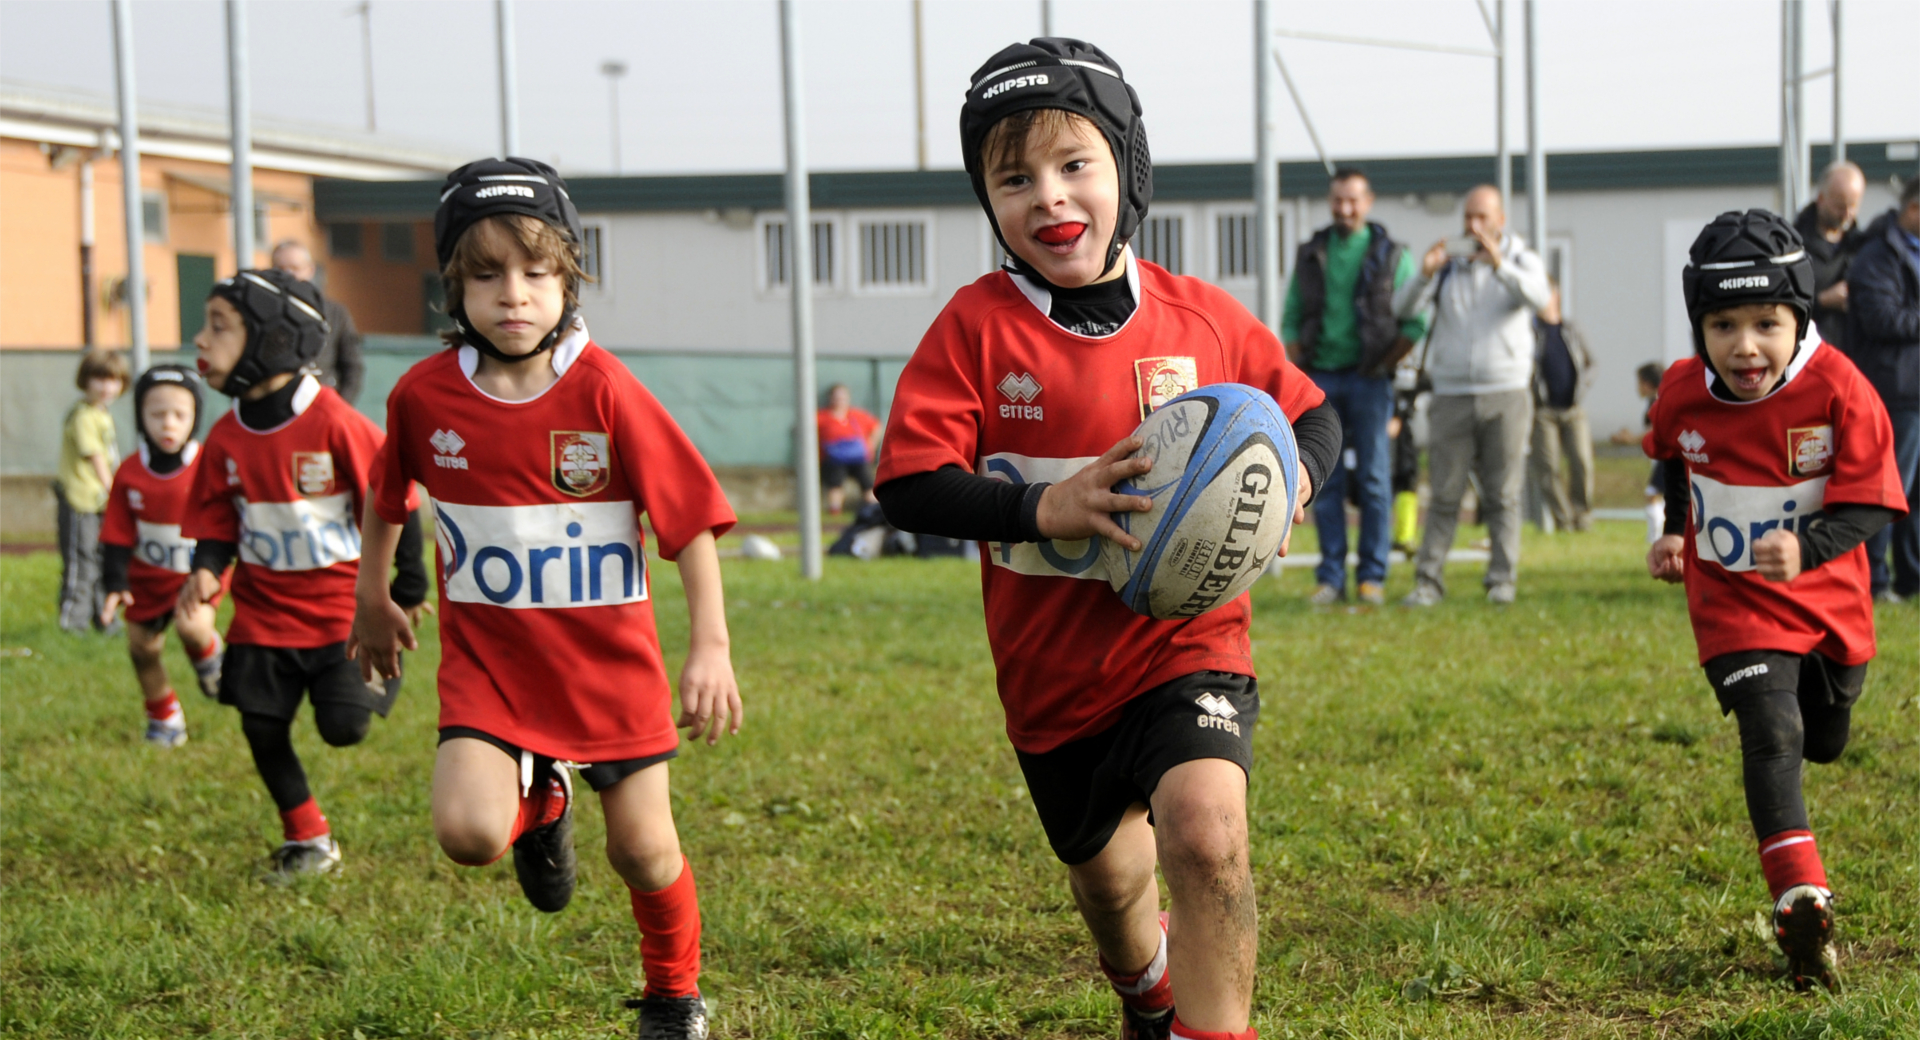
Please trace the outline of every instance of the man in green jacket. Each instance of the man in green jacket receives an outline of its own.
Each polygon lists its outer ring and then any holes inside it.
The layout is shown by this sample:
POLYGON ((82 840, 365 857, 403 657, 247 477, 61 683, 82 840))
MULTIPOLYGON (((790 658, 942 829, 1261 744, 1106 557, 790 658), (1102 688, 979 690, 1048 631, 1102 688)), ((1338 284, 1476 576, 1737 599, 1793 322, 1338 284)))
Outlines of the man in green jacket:
MULTIPOLYGON (((1393 291, 1415 274, 1415 258, 1379 224, 1367 220, 1374 198, 1367 176, 1356 168, 1342 168, 1335 171, 1328 197, 1333 223, 1299 248, 1282 318, 1281 337, 1293 362, 1306 370, 1339 414, 1353 462, 1361 516, 1358 546, 1357 595, 1363 603, 1383 604, 1391 530, 1391 443, 1386 431, 1393 412, 1393 370, 1427 330, 1425 313, 1401 322, 1394 317, 1393 291)), ((1314 514, 1322 554, 1310 602, 1324 606, 1346 599, 1346 527, 1347 475, 1344 457, 1315 495, 1314 514)))

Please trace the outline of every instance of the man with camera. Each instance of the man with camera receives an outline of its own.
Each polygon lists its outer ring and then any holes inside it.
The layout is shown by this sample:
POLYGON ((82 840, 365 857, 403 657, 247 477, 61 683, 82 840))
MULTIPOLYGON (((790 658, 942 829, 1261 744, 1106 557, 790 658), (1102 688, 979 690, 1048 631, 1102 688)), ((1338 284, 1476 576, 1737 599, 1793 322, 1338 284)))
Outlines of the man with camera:
POLYGON ((1416 563, 1416 588, 1401 602, 1422 607, 1437 604, 1446 594, 1442 570, 1453 540, 1470 471, 1477 479, 1481 511, 1488 528, 1490 559, 1483 583, 1489 603, 1513 603, 1520 543, 1521 496, 1533 415, 1532 383, 1536 349, 1531 313, 1550 305, 1550 287, 1543 261, 1518 238, 1506 233, 1503 201, 1497 187, 1482 185, 1467 193, 1464 212, 1464 235, 1435 243, 1422 258, 1419 274, 1394 292, 1395 315, 1405 320, 1432 308, 1434 316, 1422 365, 1434 391, 1429 414, 1430 504, 1425 532, 1416 563))

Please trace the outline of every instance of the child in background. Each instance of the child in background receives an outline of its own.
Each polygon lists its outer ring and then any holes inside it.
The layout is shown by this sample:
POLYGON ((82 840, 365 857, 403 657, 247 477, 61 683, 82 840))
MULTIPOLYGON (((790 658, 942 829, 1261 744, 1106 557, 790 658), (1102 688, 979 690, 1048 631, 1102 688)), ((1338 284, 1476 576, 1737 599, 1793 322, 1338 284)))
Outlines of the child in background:
POLYGON ((582 227, 562 179, 544 162, 510 158, 472 162, 448 174, 435 220, 436 249, 455 330, 444 334, 450 348, 408 370, 388 397, 388 439, 375 466, 363 524, 369 570, 362 571, 351 648, 366 674, 396 675, 398 650, 416 645, 404 606, 378 578, 400 536, 412 482, 422 483, 434 501, 442 608, 439 740, 432 791, 433 826, 441 847, 456 864, 486 866, 511 851, 523 893, 541 911, 556 912, 568 905, 575 886, 572 768, 598 793, 606 825, 606 856, 629 890, 645 981, 637 1033, 647 1040, 700 1040, 708 1035, 707 1010, 699 989, 701 922, 693 871, 678 842, 669 789, 669 760, 678 755, 678 726, 712 742, 740 727, 741 705, 731 663, 716 541, 736 520, 715 478, 684 432, 622 362, 592 342, 578 308, 582 227), (646 513, 663 559, 678 563, 691 623, 676 722, 652 602, 640 513, 646 513))
POLYGON ((849 477, 853 478, 862 491, 864 502, 873 503, 873 473, 872 462, 879 438, 880 424, 873 415, 851 404, 851 392, 845 384, 835 384, 828 390, 828 405, 816 413, 822 487, 825 488, 828 512, 840 514, 844 506, 844 484, 849 477))
POLYGON ((1391 547, 1411 559, 1417 551, 1419 455, 1412 424, 1419 396, 1423 391, 1418 384, 1418 372, 1409 365, 1396 370, 1393 414, 1389 421, 1388 433, 1393 446, 1391 477, 1392 503, 1391 547))
MULTIPOLYGON (((315 725, 326 744, 342 748, 366 737, 372 713, 388 714, 399 689, 398 679, 380 688, 367 683, 346 654, 362 540, 354 518, 367 497, 367 472, 384 438, 380 430, 308 371, 328 332, 316 288, 278 270, 245 270, 215 285, 206 303, 206 321, 194 344, 208 385, 235 399, 235 407, 214 423, 203 446, 182 527, 183 536, 196 539, 190 573, 176 601, 182 616, 200 611, 222 587, 218 576, 237 558, 232 588, 235 605, 219 687, 221 702, 236 707, 257 768, 280 814, 284 840, 270 860, 278 875, 330 872, 342 856, 291 743, 291 726, 304 696, 312 701, 315 725)), ((424 609, 426 587, 417 517, 410 520, 392 596, 412 610, 424 609)))
MULTIPOLYGON (((1666 509, 1664 493, 1666 462, 1656 459, 1652 463, 1644 493, 1646 500, 1647 542, 1650 546, 1663 535, 1665 530, 1666 509)), ((1637 435, 1624 428, 1612 438, 1615 444, 1629 444, 1637 442, 1652 425, 1652 417, 1662 376, 1662 369, 1657 363, 1647 362, 1636 370, 1637 395, 1647 402, 1643 417, 1643 433, 1637 435)))
POLYGON ((114 478, 101 531, 104 588, 107 593, 101 621, 110 624, 119 608, 125 607, 129 652, 147 709, 147 741, 165 747, 175 747, 187 740, 184 715, 162 660, 166 626, 174 621, 204 695, 217 698, 223 647, 214 625, 213 599, 191 612, 176 610, 176 599, 188 573, 195 542, 182 537, 180 525, 188 500, 200 446, 195 439, 202 402, 201 379, 191 370, 177 364, 150 367, 134 385, 134 412, 141 439, 137 455, 123 462, 114 478))
POLYGON ((1746 801, 1771 899, 1773 930, 1796 986, 1832 985, 1833 894, 1812 833, 1802 791, 1802 761, 1834 763, 1847 745, 1851 714, 1877 646, 1863 541, 1907 510, 1894 459, 1891 422, 1876 392, 1844 355, 1819 339, 1810 319, 1816 279, 1796 229, 1771 211, 1724 212, 1704 229, 1691 248, 1682 283, 1698 353, 1667 370, 1644 443, 1648 456, 1665 461, 1666 530, 1646 556, 1652 577, 1684 583, 1701 664, 1723 710, 1738 720, 1746 801))
POLYGON ((1144 416, 1179 394, 1212 383, 1246 383, 1271 395, 1292 422, 1302 461, 1295 521, 1340 457, 1340 422, 1321 390, 1289 361, 1276 337, 1225 291, 1138 259, 1127 245, 1147 213, 1153 178, 1139 100, 1111 58, 1083 40, 1043 38, 1005 48, 977 70, 961 112, 962 148, 973 188, 1009 258, 1007 266, 958 291, 929 329, 900 378, 882 451, 878 495, 889 519, 902 530, 980 541, 986 627, 1008 731, 1041 821, 1122 1008, 1121 1036, 1138 1040, 1249 1040, 1258 936, 1245 807, 1252 737, 1261 707, 1248 638, 1251 608, 1245 596, 1187 621, 1157 621, 1131 612, 1109 587, 1096 535, 1138 548, 1113 514, 1152 508, 1148 498, 1111 489, 1151 467, 1131 433, 1144 416), (1162 916, 1156 868, 1165 871, 1172 909, 1162 916))
POLYGON ((75 383, 85 396, 64 418, 58 477, 54 485, 58 508, 58 536, 63 566, 58 618, 61 629, 76 633, 108 627, 103 621, 105 594, 101 584, 99 540, 102 519, 118 458, 116 425, 107 409, 126 388, 130 374, 125 359, 118 351, 88 350, 82 356, 75 383))

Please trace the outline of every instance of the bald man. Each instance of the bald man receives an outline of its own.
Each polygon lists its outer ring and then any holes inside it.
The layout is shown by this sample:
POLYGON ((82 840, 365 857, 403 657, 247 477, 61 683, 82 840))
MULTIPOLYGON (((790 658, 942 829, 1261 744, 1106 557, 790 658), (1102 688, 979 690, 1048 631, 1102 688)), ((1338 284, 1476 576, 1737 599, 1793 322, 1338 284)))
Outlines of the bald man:
POLYGON ((1416 587, 1402 602, 1407 606, 1431 607, 1444 597, 1443 567, 1453 540, 1470 473, 1476 475, 1492 551, 1483 584, 1488 602, 1499 605, 1515 602, 1520 538, 1520 499, 1533 418, 1532 386, 1536 349, 1532 315, 1551 305, 1550 285, 1542 259, 1506 230, 1506 216, 1498 188, 1484 184, 1467 193, 1464 209, 1464 235, 1435 243, 1422 258, 1419 274, 1397 288, 1393 298, 1396 316, 1404 321, 1431 308, 1434 313, 1423 365, 1435 392, 1429 412, 1431 505, 1415 569, 1416 587))
POLYGON ((1857 226, 1857 216, 1867 184, 1862 169, 1855 164, 1845 161, 1830 165, 1822 174, 1816 199, 1799 213, 1795 224, 1813 261, 1816 284, 1816 303, 1811 316, 1826 341, 1843 347, 1848 306, 1848 271, 1855 255, 1866 240, 1857 226))
MULTIPOLYGON (((350 405, 355 403, 363 385, 364 367, 362 356, 362 339, 349 312, 339 301, 323 294, 323 314, 329 326, 328 336, 314 363, 321 381, 338 392, 350 405)), ((285 240, 274 247, 270 258, 274 267, 313 284, 317 271, 312 254, 306 246, 295 240, 285 240)))

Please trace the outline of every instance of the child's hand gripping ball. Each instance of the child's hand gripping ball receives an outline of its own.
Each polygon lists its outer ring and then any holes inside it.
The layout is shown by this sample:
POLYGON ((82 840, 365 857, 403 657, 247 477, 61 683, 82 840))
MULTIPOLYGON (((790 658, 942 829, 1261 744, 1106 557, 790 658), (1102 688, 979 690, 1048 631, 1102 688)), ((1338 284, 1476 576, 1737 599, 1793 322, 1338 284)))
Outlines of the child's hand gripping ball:
POLYGON ((1191 618, 1235 599, 1258 578, 1289 536, 1300 494, 1298 450, 1289 422, 1270 395, 1243 384, 1213 384, 1176 397, 1151 414, 1134 432, 1143 443, 1134 456, 1153 460, 1150 471, 1113 487, 1116 493, 1148 496, 1153 502, 1149 511, 1112 514, 1115 523, 1142 543, 1136 552, 1109 538, 1102 541, 1102 556, 1112 585, 1132 611, 1158 619, 1191 618))

